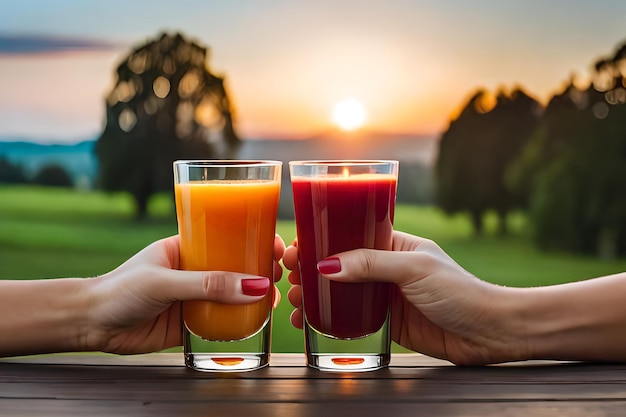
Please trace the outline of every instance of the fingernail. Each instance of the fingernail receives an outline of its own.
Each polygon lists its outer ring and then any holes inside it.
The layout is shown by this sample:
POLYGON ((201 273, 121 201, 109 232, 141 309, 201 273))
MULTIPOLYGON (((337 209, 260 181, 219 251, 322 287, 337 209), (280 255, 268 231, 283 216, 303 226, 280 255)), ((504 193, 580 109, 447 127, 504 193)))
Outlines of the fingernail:
POLYGON ((242 291, 244 295, 253 296, 261 296, 267 294, 270 284, 269 279, 263 277, 261 278, 254 278, 242 279, 241 284, 242 291))
POLYGON ((317 268, 320 273, 325 274, 333 274, 341 272, 341 266, 340 259, 335 257, 331 257, 322 260, 317 263, 317 268))

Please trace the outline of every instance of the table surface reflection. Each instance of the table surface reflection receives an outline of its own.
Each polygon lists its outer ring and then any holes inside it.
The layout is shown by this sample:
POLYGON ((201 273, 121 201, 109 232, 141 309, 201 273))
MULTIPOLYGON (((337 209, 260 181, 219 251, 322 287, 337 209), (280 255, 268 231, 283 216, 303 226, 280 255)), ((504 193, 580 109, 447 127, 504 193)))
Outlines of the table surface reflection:
POLYGON ((363 373, 325 373, 307 368, 302 354, 273 354, 270 367, 251 372, 212 374, 184 368, 182 354, 161 353, 126 356, 104 355, 49 355, 0 359, 0 416, 284 416, 384 416, 389 417, 446 415, 451 416, 622 416, 626 414, 626 364, 587 364, 546 361, 526 362, 485 367, 456 367, 446 362, 416 354, 400 354, 393 356, 389 369, 363 373))

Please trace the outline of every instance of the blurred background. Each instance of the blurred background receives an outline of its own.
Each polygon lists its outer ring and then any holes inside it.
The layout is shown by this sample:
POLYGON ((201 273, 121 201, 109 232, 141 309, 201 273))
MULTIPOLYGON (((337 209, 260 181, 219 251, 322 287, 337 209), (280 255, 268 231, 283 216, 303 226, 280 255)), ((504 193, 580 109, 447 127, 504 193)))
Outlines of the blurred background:
MULTIPOLYGON (((401 162, 395 228, 434 239, 466 269, 485 280, 513 286, 546 285, 626 271, 626 2, 614 0, 590 2, 558 0, 446 2, 405 0, 296 2, 290 1, 85 1, 0 1, 0 279, 30 279, 95 276, 111 270, 152 241, 177 232, 172 195, 172 160, 187 158, 278 159, 396 159, 401 162)), ((302 333, 288 326, 289 304, 285 299, 275 313, 273 351, 302 352, 302 333)), ((287 165, 284 168, 278 231, 287 243, 296 237, 287 165)), ((285 295, 289 284, 284 278, 280 288, 285 295)))

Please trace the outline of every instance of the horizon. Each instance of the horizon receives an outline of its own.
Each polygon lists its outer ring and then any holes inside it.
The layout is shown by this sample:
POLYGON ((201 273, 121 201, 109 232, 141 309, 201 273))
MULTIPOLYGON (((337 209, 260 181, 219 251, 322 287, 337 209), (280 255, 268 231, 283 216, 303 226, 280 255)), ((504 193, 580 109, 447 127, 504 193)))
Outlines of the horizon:
POLYGON ((235 110, 235 127, 241 139, 306 139, 337 128, 332 109, 344 100, 355 99, 367 112, 360 126, 363 132, 396 132, 391 135, 440 136, 455 113, 477 89, 521 88, 543 104, 574 77, 579 84, 588 84, 589 72, 595 60, 613 53, 626 37, 620 17, 626 15, 626 2, 607 0, 591 4, 562 0, 501 2, 485 0, 468 4, 460 0, 445 3, 401 0, 383 2, 350 0, 340 3, 323 0, 314 4, 294 4, 285 0, 274 0, 261 4, 248 0, 233 5, 215 1, 183 0, 171 6, 144 1, 129 3, 113 0, 104 4, 74 0, 60 0, 53 6, 42 0, 6 3, 0 22, 0 137, 23 137, 49 143, 76 143, 99 135, 104 125, 104 98, 114 84, 114 70, 131 49, 164 32, 179 32, 211 50, 206 64, 212 73, 224 77, 230 100, 235 110))
MULTIPOLYGON (((327 138, 333 136, 345 141, 375 140, 387 139, 392 140, 439 140, 441 133, 428 134, 414 133, 398 133, 360 129, 356 131, 332 131, 320 132, 309 137, 296 138, 280 137, 261 137, 239 138, 243 141, 275 141, 280 142, 285 141, 296 142, 300 142, 320 140, 327 140, 327 138)), ((33 136, 22 136, 6 135, 0 134, 0 143, 20 143, 49 146, 73 146, 89 142, 94 142, 98 141, 100 133, 90 138, 75 138, 75 140, 33 136)))

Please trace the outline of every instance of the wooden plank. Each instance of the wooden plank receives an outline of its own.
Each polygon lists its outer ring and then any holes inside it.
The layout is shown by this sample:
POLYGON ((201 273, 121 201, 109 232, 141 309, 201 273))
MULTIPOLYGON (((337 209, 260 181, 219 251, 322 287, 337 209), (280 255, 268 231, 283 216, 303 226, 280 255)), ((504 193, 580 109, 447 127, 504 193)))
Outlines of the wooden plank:
MULTIPOLYGON (((114 364, 76 364, 75 357, 69 357, 70 361, 58 356, 60 364, 54 364, 49 361, 43 363, 29 362, 0 361, 0 381, 10 382, 16 379, 31 378, 49 379, 66 372, 68 378, 76 380, 89 379, 96 374, 100 380, 125 378, 129 379, 156 378, 199 379, 222 379, 226 378, 251 379, 278 379, 293 378, 316 379, 412 379, 462 382, 471 384, 482 383, 488 384, 492 383, 503 384, 511 383, 558 382, 569 383, 578 381, 590 383, 611 382, 626 382, 626 364, 591 364, 557 363, 537 365, 532 364, 511 366, 474 367, 434 366, 396 367, 372 372, 356 373, 335 373, 323 372, 301 366, 278 365, 252 372, 230 373, 207 373, 190 370, 181 365, 144 365, 140 362, 126 365, 115 358, 114 364)), ((90 363, 107 363, 107 361, 96 360, 90 363)))
POLYGON ((495 381, 488 383, 470 383, 450 380, 390 379, 360 379, 346 378, 318 379, 288 378, 260 380, 235 378, 208 378, 204 379, 170 378, 161 374, 144 373, 142 377, 100 378, 101 372, 91 370, 89 378, 83 376, 78 380, 61 373, 55 377, 14 379, 9 382, 0 382, 0 398, 23 399, 36 398, 78 400, 127 400, 147 402, 161 401, 210 402, 264 402, 270 399, 275 402, 357 402, 365 400, 375 402, 511 401, 538 401, 617 400, 626 399, 626 383, 589 383, 578 381, 552 383, 538 382, 495 381))
MULTIPOLYGON (((5 358, 0 358, 0 363, 70 364, 83 365, 109 365, 132 366, 184 366, 183 353, 157 353, 130 355, 117 355, 100 353, 80 354, 71 353, 69 354, 52 354, 5 358)), ((430 357, 420 354, 393 354, 391 360, 391 366, 408 366, 412 367, 421 366, 452 366, 450 362, 430 357)), ((270 367, 283 367, 287 366, 300 367, 306 364, 304 353, 282 353, 271 355, 270 367)))
POLYGON ((135 400, 145 402, 168 401, 236 403, 241 402, 265 402, 269 397, 274 402, 357 402, 364 400, 375 402, 423 402, 464 401, 563 401, 586 400, 626 400, 626 389, 620 385, 599 384, 593 387, 576 385, 572 386, 538 384, 524 387, 480 386, 467 386, 456 384, 388 386, 383 386, 371 381, 362 381, 358 384, 318 383, 286 380, 286 383, 258 384, 248 387, 237 384, 164 384, 160 386, 143 383, 118 383, 113 390, 101 384, 90 383, 91 387, 73 383, 61 383, 49 384, 44 387, 40 384, 0 384, 0 399, 35 398, 78 400, 135 400))
POLYGON ((626 401, 595 401, 587 402, 577 401, 565 403, 543 402, 475 403, 437 403, 421 404, 399 403, 373 404, 368 402, 347 404, 284 403, 238 404, 190 403, 162 403, 158 402, 146 403, 127 401, 111 401, 107 402, 91 401, 44 400, 34 399, 25 403, 18 400, 3 400, 0 404, 0 416, 38 417, 44 416, 55 417, 88 416, 97 417, 133 417, 137 416, 156 417, 167 416, 204 417, 208 416, 217 417, 221 416, 264 417, 291 416, 306 417, 310 416, 339 417, 353 416, 364 417, 383 416, 404 417, 437 416, 480 417, 492 416, 525 417, 553 417, 557 416, 578 417, 603 416, 612 417, 622 417, 626 408, 626 401))
MULTIPOLYGON (((184 366, 183 353, 157 353, 130 355, 118 355, 99 353, 80 354, 70 353, 68 354, 52 354, 5 358, 0 358, 0 363, 72 364, 79 365, 144 366, 184 366)), ((458 368, 448 361, 439 359, 416 353, 392 354, 390 368, 443 367, 458 368)), ((304 355, 300 353, 281 353, 271 355, 270 368, 281 367, 305 367, 306 363, 304 355)), ((544 366, 558 364, 577 364, 577 362, 559 361, 538 361, 524 361, 495 365, 490 367, 517 367, 544 366)))
POLYGON ((102 355, 48 355, 0 360, 0 416, 84 415, 147 416, 176 415, 309 416, 358 415, 364 417, 379 415, 398 417, 412 415, 505 416, 530 416, 565 415, 569 416, 622 415, 626 401, 626 364, 587 364, 538 361, 486 367, 455 367, 446 362, 419 355, 402 355, 394 357, 393 365, 389 369, 364 373, 328 373, 306 368, 302 355, 274 355, 270 367, 255 372, 233 373, 202 373, 184 368, 181 354, 151 354, 130 356, 102 355))

